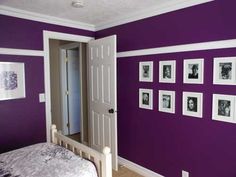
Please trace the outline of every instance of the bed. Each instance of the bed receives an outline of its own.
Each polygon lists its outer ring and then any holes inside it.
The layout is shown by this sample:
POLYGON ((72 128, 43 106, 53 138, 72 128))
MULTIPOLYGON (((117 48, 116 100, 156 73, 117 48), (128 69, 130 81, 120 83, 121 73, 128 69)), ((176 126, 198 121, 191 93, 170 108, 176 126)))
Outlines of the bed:
POLYGON ((65 136, 58 132, 55 125, 52 125, 51 130, 51 137, 52 143, 40 143, 12 151, 6 153, 0 154, 0 177, 50 177, 54 176, 59 177, 112 177, 111 155, 109 147, 105 147, 102 153, 96 151, 65 136))

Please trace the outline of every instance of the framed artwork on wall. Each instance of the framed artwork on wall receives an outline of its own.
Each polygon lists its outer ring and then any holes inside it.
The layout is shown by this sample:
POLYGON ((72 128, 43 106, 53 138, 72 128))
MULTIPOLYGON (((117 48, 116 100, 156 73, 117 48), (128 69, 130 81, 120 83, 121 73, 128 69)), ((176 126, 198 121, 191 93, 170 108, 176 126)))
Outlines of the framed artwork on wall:
POLYGON ((153 108, 153 90, 151 89, 141 89, 140 87, 139 92, 139 107, 141 108, 148 109, 152 110, 153 108))
POLYGON ((236 71, 236 57, 221 57, 219 58, 214 58, 214 65, 213 80, 213 84, 234 85, 236 85, 236 75, 235 77, 236 71))
POLYGON ((204 82, 204 59, 185 59, 184 62, 184 66, 183 79, 184 83, 197 84, 203 84, 204 82))
POLYGON ((198 92, 183 92, 183 100, 182 98, 183 105, 182 110, 183 108, 183 115, 191 116, 195 117, 202 118, 203 99, 203 94, 198 92))
POLYGON ((159 110, 160 112, 175 113, 175 91, 159 90, 159 110))
POLYGON ((175 83, 176 81, 176 61, 174 60, 170 60, 168 61, 160 61, 159 64, 159 82, 164 83, 175 83))
POLYGON ((225 122, 236 123, 235 112, 235 102, 236 96, 232 95, 214 94, 213 93, 212 111, 212 119, 215 120, 223 121, 225 122))
POLYGON ((148 61, 146 62, 139 62, 139 81, 142 82, 153 82, 153 63, 152 61, 148 61))
POLYGON ((0 62, 0 100, 7 100, 12 99, 25 98, 25 78, 24 63, 10 62, 0 62))

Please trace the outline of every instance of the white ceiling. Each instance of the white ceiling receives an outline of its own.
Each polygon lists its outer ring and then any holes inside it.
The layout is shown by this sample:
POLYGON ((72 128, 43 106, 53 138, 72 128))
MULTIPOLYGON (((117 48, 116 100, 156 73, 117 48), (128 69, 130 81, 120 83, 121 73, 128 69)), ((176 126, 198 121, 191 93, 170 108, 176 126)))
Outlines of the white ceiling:
MULTIPOLYGON (((175 5, 179 3, 187 2, 192 0, 130 0, 84 0, 84 8, 75 8, 71 6, 72 0, 0 0, 0 5, 8 7, 41 14, 73 21, 86 23, 87 24, 91 24, 97 26, 99 26, 116 21, 129 18, 134 17, 141 13, 146 12, 157 9, 164 8, 175 5)), ((210 0, 198 0, 202 3, 210 0)))

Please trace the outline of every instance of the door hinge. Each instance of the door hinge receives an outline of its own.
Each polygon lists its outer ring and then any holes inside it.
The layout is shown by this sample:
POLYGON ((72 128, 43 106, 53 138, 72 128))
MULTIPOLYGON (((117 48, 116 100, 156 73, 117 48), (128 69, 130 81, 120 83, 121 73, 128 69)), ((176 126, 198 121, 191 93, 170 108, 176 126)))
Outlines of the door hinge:
POLYGON ((65 91, 65 95, 69 95, 69 91, 65 91))
POLYGON ((70 124, 68 122, 67 125, 68 129, 70 126, 70 124))
POLYGON ((64 57, 66 58, 64 60, 66 64, 68 61, 68 57, 64 57))

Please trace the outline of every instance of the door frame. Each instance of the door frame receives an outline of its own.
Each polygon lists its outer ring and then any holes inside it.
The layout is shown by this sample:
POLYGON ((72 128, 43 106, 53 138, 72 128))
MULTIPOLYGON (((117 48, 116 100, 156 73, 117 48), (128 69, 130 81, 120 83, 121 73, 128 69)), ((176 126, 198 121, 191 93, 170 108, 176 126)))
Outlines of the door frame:
POLYGON ((45 95, 45 102, 46 122, 46 138, 47 142, 50 142, 51 141, 50 132, 50 127, 52 123, 51 107, 51 103, 50 76, 50 57, 49 44, 49 40, 52 39, 62 40, 76 42, 81 42, 88 43, 89 41, 94 39, 94 37, 90 37, 65 33, 49 31, 44 30, 43 33, 43 40, 44 60, 44 75, 45 95))

